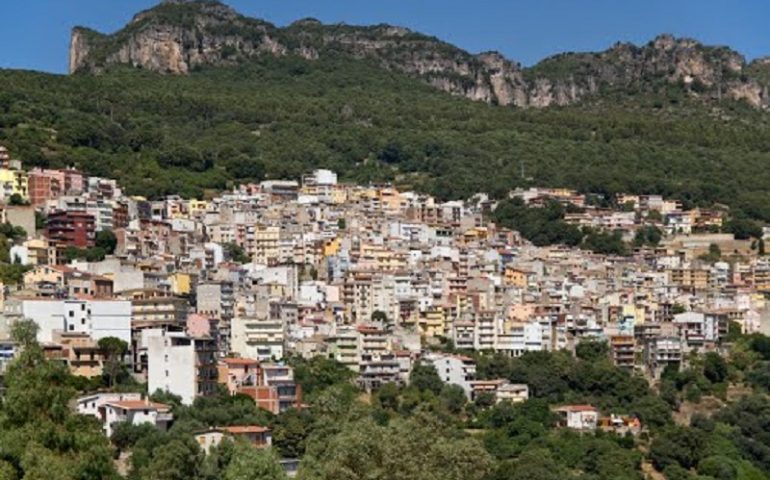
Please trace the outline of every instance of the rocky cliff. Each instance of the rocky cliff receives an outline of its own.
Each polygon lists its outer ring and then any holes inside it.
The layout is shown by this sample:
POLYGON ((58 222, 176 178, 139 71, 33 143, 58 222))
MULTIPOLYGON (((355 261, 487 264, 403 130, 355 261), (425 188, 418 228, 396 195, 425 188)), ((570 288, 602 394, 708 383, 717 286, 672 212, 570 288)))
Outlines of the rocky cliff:
POLYGON ((377 62, 385 68, 418 77, 438 89, 479 101, 524 107, 541 107, 570 104, 605 90, 624 89, 648 91, 667 85, 679 85, 695 97, 744 100, 757 107, 769 107, 767 63, 747 64, 742 56, 725 47, 707 47, 693 40, 661 35, 643 47, 622 42, 601 53, 565 53, 544 60, 531 68, 525 68, 493 51, 475 55, 432 37, 390 25, 367 26, 325 25, 313 19, 300 20, 285 28, 279 28, 267 22, 243 16, 215 0, 166 0, 154 8, 140 13, 124 28, 109 36, 79 26, 73 30, 70 52, 70 72, 97 73, 113 65, 127 65, 170 74, 185 74, 196 67, 205 65, 222 66, 234 65, 262 55, 296 55, 312 60, 328 55, 342 54, 377 62))

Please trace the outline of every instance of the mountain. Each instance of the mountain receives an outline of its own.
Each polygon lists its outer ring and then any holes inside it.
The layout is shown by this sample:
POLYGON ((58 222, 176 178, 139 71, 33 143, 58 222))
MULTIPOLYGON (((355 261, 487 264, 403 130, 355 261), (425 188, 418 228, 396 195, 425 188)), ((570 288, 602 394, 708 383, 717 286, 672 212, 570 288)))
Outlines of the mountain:
POLYGON ((331 168, 348 182, 392 182, 400 188, 431 193, 441 199, 466 198, 480 191, 499 198, 515 187, 551 186, 609 195, 619 192, 663 194, 691 206, 729 205, 732 213, 770 222, 770 114, 731 92, 730 81, 756 93, 760 106, 765 95, 754 87, 770 80, 770 61, 759 59, 747 65, 733 52, 663 35, 643 48, 620 44, 600 54, 562 54, 526 69, 492 54, 475 56, 432 38, 392 26, 355 27, 323 24, 307 18, 284 28, 241 16, 221 3, 175 1, 138 14, 127 27, 109 36, 78 27, 72 39, 72 76, 0 69, 0 142, 27 166, 56 168, 74 166, 90 174, 116 178, 129 194, 155 198, 171 194, 202 197, 240 183, 280 178, 297 178, 313 168, 331 168), (508 75, 495 88, 487 73, 493 60, 502 63, 508 75), (525 106, 566 104, 557 108, 509 108, 498 105, 505 98, 520 98, 508 104, 525 106), (555 95, 549 85, 563 85, 563 94, 555 95))
POLYGON ((693 40, 661 35, 642 47, 621 42, 600 53, 564 53, 546 59, 527 69, 493 51, 475 55, 440 40, 401 27, 386 25, 367 26, 325 25, 313 19, 303 19, 282 29, 262 20, 245 17, 224 4, 211 0, 166 0, 157 6, 137 14, 126 27, 108 36, 80 26, 73 29, 70 51, 70 71, 97 73, 116 65, 129 65, 161 73, 184 74, 202 66, 232 66, 264 56, 297 56, 310 60, 342 55, 373 62, 389 70, 414 76, 440 90, 484 102, 523 107, 541 107, 571 104, 603 92, 615 90, 648 91, 658 89, 664 84, 681 84, 692 97, 743 100, 756 107, 770 107, 769 78, 756 64, 748 65, 742 56, 729 48, 705 46, 693 40))

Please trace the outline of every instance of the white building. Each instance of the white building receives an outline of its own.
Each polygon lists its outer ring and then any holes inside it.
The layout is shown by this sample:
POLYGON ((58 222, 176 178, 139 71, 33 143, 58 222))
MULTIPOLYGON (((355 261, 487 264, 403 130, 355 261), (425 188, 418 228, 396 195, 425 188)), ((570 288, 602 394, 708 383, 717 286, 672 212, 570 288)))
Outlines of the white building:
POLYGON ((23 318, 28 318, 36 322, 39 326, 38 341, 42 343, 49 343, 54 341, 54 332, 75 333, 81 333, 89 335, 95 341, 107 337, 116 337, 128 343, 131 341, 131 302, 122 300, 51 300, 35 299, 33 300, 21 300, 18 314, 23 318))
POLYGON ((231 350, 244 358, 253 358, 263 361, 274 359, 279 360, 283 358, 285 354, 286 328, 283 321, 279 319, 260 319, 256 317, 236 317, 231 322, 231 350))
POLYGON ((192 338, 180 332, 156 331, 155 335, 148 336, 145 340, 147 344, 148 368, 148 391, 153 393, 159 390, 171 393, 179 396, 185 405, 191 405, 196 397, 210 395, 215 393, 218 379, 215 342, 209 338, 192 338))
POLYGON ((108 402, 104 404, 101 408, 104 432, 108 437, 112 435, 115 424, 126 422, 134 425, 151 424, 162 430, 166 430, 173 418, 169 406, 164 404, 151 402, 147 399, 143 400, 128 400, 108 402))
POLYGON ((561 407, 555 409, 555 412, 561 417, 560 425, 577 430, 595 430, 597 426, 599 416, 598 411, 595 407, 588 405, 570 405, 561 407))
POLYGON ((471 398, 473 388, 471 383, 475 380, 476 370, 475 362, 471 358, 463 356, 438 353, 430 353, 425 355, 422 359, 425 363, 433 366, 444 383, 460 386, 465 392, 467 397, 471 398))
POLYGON ((137 401, 142 400, 142 394, 133 392, 129 393, 100 392, 81 396, 75 400, 75 409, 78 414, 92 416, 96 418, 100 418, 100 410, 105 404, 110 402, 131 401, 137 401))

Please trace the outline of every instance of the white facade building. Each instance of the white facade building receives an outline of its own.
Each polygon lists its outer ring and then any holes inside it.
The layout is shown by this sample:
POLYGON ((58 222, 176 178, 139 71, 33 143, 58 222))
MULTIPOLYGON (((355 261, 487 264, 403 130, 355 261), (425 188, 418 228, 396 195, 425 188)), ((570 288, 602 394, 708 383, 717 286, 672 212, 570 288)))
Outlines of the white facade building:
POLYGON ((38 342, 47 343, 53 342, 55 332, 88 334, 95 341, 107 337, 116 337, 128 343, 131 341, 131 302, 119 300, 22 300, 19 313, 22 318, 29 318, 39 325, 38 342))

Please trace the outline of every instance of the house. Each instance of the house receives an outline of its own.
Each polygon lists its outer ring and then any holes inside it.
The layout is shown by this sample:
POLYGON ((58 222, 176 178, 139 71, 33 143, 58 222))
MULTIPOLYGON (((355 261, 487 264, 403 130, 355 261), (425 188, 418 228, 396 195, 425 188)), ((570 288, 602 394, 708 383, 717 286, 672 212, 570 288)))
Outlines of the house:
POLYGON ((589 405, 569 405, 555 408, 554 411, 560 417, 559 426, 582 431, 592 431, 596 429, 598 424, 599 414, 598 410, 594 407, 589 405))
POLYGON ((438 353, 430 353, 423 356, 422 360, 425 364, 433 366, 441 379, 445 383, 460 386, 463 390, 468 398, 472 398, 473 388, 472 384, 476 374, 476 367, 475 362, 472 358, 460 355, 454 355, 438 353))
POLYGON ((75 400, 75 409, 78 414, 92 416, 96 418, 100 418, 99 409, 109 402, 126 401, 126 400, 135 401, 142 400, 142 394, 138 393, 123 393, 101 392, 97 392, 79 397, 75 400))
POLYGON ((291 408, 302 408, 302 390, 300 385, 295 382, 292 367, 280 364, 261 364, 255 386, 241 386, 236 392, 252 397, 258 406, 276 415, 291 408))
POLYGON ((39 327, 37 338, 41 343, 53 343, 56 332, 73 334, 78 333, 89 335, 94 341, 107 337, 116 337, 128 343, 131 341, 131 307, 130 302, 124 301, 102 300, 72 300, 11 298, 6 301, 4 312, 7 318, 27 318, 35 321, 39 327))
POLYGON ((504 401, 508 401, 512 403, 517 403, 525 401, 529 398, 529 389, 527 384, 512 384, 504 379, 496 379, 494 380, 475 380, 470 382, 471 388, 471 400, 476 400, 480 395, 487 394, 493 395, 496 404, 504 401))
POLYGON ((212 338, 194 338, 180 332, 171 332, 159 330, 147 338, 148 388, 151 393, 160 390, 180 396, 184 405, 191 405, 196 397, 212 395, 216 392, 217 379, 216 344, 212 338))
POLYGON ((496 401, 498 403, 506 401, 513 403, 518 403, 523 402, 529 399, 529 387, 525 384, 514 384, 506 382, 499 387, 495 393, 496 401))
POLYGON ((241 426, 214 427, 194 434, 196 441, 202 450, 206 453, 210 453, 211 448, 219 445, 224 439, 243 440, 257 448, 265 448, 272 445, 272 433, 270 429, 264 426, 252 425, 245 425, 241 426))
POLYGON ((109 401, 105 403, 99 410, 105 434, 110 437, 114 430, 115 424, 126 422, 134 425, 149 424, 155 425, 159 429, 165 431, 169 426, 173 418, 170 406, 164 404, 152 402, 147 399, 142 400, 131 400, 109 401))
POLYGON ((58 211, 49 214, 46 224, 46 237, 53 242, 57 243, 60 247, 66 247, 89 248, 95 246, 95 236, 96 228, 94 216, 82 211, 58 211))
POLYGON ((255 359, 241 358, 224 358, 219 361, 218 366, 218 375, 219 383, 225 385, 229 393, 233 395, 237 393, 241 387, 253 387, 257 385, 258 381, 262 378, 259 361, 255 359))

